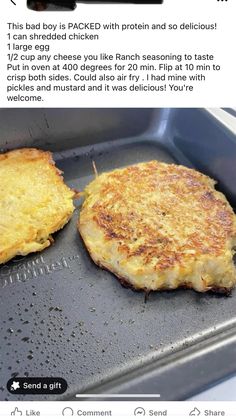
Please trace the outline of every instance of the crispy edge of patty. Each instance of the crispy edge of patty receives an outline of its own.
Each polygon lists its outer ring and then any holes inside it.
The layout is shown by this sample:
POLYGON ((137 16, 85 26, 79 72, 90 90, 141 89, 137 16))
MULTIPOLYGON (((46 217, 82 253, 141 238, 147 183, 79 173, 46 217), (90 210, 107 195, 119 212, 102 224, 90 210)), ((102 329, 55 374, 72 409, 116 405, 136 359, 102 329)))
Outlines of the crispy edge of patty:
POLYGON ((201 290, 196 290, 192 285, 187 283, 179 285, 175 288, 171 288, 165 287, 158 289, 153 290, 147 287, 138 287, 133 284, 128 276, 122 275, 117 271, 115 270, 113 266, 108 264, 96 257, 88 244, 85 238, 81 228, 78 223, 78 229, 88 254, 96 265, 100 268, 109 272, 113 274, 123 287, 130 289, 135 292, 145 292, 147 295, 151 292, 158 292, 171 291, 179 289, 192 289, 199 292, 203 293, 210 292, 220 294, 227 296, 230 296, 234 286, 227 288, 228 287, 217 286, 207 287, 201 290))

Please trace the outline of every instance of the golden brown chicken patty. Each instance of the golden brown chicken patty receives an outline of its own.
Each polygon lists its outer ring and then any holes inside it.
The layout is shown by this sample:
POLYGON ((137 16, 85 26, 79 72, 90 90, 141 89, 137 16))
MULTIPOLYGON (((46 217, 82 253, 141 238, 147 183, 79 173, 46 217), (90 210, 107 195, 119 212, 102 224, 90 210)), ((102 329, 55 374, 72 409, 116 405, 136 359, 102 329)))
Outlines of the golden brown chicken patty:
POLYGON ((233 261, 233 248, 236 244, 236 216, 223 194, 214 189, 215 181, 199 172, 179 165, 167 164, 156 161, 151 161, 101 174, 85 188, 85 197, 78 224, 79 231, 92 258, 96 264, 113 272, 122 283, 138 290, 164 290, 182 287, 192 288, 201 293, 209 290, 228 293, 236 284, 236 270, 233 261))
POLYGON ((65 185, 60 171, 56 168, 50 152, 46 152, 31 148, 26 148, 0 154, 0 264, 6 262, 17 255, 27 255, 28 253, 42 250, 50 245, 52 241, 51 234, 62 228, 68 222, 72 215, 74 210, 73 199, 75 192, 65 185))

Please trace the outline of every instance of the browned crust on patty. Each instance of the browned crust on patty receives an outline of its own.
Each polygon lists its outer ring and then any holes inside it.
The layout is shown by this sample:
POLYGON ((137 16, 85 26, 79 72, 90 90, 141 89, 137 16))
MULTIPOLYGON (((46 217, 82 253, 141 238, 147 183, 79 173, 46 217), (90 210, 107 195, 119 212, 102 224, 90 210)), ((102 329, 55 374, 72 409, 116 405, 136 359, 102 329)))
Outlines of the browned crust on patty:
MULTIPOLYGON (((95 264, 96 265, 100 268, 109 272, 112 273, 124 288, 130 289, 134 292, 139 292, 137 293, 143 292, 147 294, 149 294, 152 290, 145 287, 141 288, 136 287, 130 282, 129 278, 123 277, 125 276, 120 276, 120 274, 103 264, 100 260, 96 260, 93 255, 93 253, 85 242, 83 237, 81 233, 80 234, 81 238, 84 244, 89 255, 95 264)), ((210 287, 207 291, 203 291, 203 293, 208 292, 210 292, 227 296, 227 297, 231 295, 233 288, 219 287, 215 286, 211 288, 210 287)), ((179 289, 192 289, 191 285, 186 284, 182 284, 182 285, 177 288, 179 289)), ((170 289, 172 290, 165 288, 158 290, 163 292, 168 291, 173 291, 173 289, 170 289)), ((79 222, 78 224, 78 229, 80 233, 80 231, 79 222)))
POLYGON ((122 283, 128 282, 133 289, 152 290, 174 289, 181 287, 193 288, 201 292, 212 291, 226 294, 234 287, 236 280, 236 273, 233 263, 233 248, 236 242, 236 217, 225 196, 214 189, 215 181, 197 171, 182 166, 151 161, 100 175, 84 189, 86 198, 81 211, 78 227, 91 256, 96 263, 115 274, 122 283))
POLYGON ((201 253, 209 253, 216 256, 220 254, 228 236, 235 234, 235 226, 232 219, 232 213, 228 207, 228 203, 213 191, 209 191, 209 184, 214 185, 214 181, 197 172, 181 166, 168 165, 159 168, 155 162, 149 162, 144 169, 137 166, 128 167, 121 172, 115 171, 108 176, 113 183, 105 182, 101 189, 101 196, 111 195, 110 199, 99 201, 93 206, 95 223, 103 230, 107 240, 114 239, 121 241, 120 251, 126 254, 128 258, 135 256, 142 256, 145 264, 147 264, 158 255, 159 260, 156 266, 157 271, 164 270, 181 261, 184 251, 194 248, 201 253), (204 230, 187 235, 189 240, 173 252, 173 240, 160 230, 160 219, 169 216, 179 216, 177 209, 173 212, 173 206, 179 207, 179 202, 186 198, 186 191, 197 204, 197 211, 204 213, 204 230), (161 188, 169 188, 169 198, 167 194, 165 202, 151 203, 152 207, 153 224, 146 223, 144 214, 140 214, 128 206, 126 189, 130 181, 132 189, 136 186, 140 194, 140 201, 148 193, 155 192, 159 178, 161 188), (145 242, 134 249, 128 244, 141 237, 145 237, 145 242), (117 212, 112 209, 118 201, 120 205, 121 211, 117 212), (207 236, 208 242, 207 248, 204 240, 207 236), (122 207, 124 210, 125 218, 122 213, 122 207), (134 225, 137 236, 134 235, 134 225), (159 176, 155 173, 158 168, 159 176), (146 178, 150 179, 147 184, 146 178))

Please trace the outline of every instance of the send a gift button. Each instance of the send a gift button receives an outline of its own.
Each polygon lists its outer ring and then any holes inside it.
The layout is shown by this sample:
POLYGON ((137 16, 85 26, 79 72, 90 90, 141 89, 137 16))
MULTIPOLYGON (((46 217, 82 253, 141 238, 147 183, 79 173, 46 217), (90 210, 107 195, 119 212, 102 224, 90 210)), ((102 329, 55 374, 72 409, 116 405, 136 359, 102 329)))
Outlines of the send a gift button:
POLYGON ((56 394, 63 394, 67 389, 67 382, 63 378, 45 377, 16 377, 9 380, 7 384, 7 388, 10 393, 15 394, 56 394))

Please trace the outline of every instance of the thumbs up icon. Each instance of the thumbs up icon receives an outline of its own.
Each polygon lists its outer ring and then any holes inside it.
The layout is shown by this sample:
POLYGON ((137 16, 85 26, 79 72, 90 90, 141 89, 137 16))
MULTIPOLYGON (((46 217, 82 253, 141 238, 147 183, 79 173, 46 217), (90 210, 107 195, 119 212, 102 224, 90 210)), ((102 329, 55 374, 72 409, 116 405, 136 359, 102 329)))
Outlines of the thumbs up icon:
POLYGON ((11 416, 22 416, 23 412, 22 414, 22 411, 18 410, 17 406, 14 411, 11 412, 11 416))

